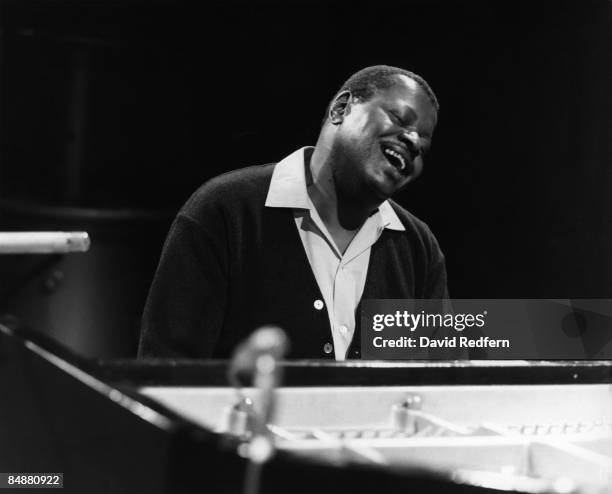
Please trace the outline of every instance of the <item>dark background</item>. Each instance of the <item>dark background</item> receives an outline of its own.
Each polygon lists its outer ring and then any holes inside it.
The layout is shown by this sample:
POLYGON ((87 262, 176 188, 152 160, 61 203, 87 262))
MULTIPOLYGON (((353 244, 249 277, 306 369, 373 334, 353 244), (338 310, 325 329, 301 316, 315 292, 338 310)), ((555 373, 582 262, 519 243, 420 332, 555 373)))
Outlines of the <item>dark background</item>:
POLYGON ((63 257, 3 256, 0 260, 0 309, 16 314, 87 356, 134 356, 141 308, 172 216, 196 187, 208 178, 233 168, 280 160, 296 148, 315 143, 326 104, 346 77, 364 66, 383 63, 405 67, 426 77, 441 102, 439 123, 423 176, 396 199, 430 225, 446 254, 451 295, 455 298, 612 298, 612 3, 608 1, 505 2, 421 0, 394 2, 255 1, 192 3, 164 1, 5 1, 1 3, 0 78, 0 229, 85 229, 94 240, 90 253, 63 257))

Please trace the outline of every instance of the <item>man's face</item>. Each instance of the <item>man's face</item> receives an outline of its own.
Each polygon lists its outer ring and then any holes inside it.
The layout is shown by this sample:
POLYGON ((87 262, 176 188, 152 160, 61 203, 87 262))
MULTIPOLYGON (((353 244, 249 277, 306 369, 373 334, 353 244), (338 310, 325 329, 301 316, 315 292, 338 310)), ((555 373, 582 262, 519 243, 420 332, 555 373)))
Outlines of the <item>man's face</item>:
POLYGON ((352 197, 359 197, 377 204, 387 199, 419 175, 423 168, 423 156, 429 149, 437 118, 437 113, 430 99, 418 83, 404 75, 396 75, 397 84, 387 89, 379 89, 367 102, 350 97, 346 109, 338 119, 332 150, 334 158, 334 178, 338 191, 352 197))

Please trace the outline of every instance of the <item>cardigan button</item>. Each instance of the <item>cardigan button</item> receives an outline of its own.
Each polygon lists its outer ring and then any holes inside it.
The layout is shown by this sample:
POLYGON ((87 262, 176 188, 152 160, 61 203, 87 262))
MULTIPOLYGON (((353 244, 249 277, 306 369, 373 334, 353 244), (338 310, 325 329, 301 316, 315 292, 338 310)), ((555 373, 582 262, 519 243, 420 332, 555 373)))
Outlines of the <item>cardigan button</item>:
POLYGON ((313 305, 316 310, 322 310, 324 306, 324 304, 322 300, 318 299, 316 300, 315 300, 313 305))
POLYGON ((333 350, 333 347, 331 343, 326 343, 323 348, 323 350, 326 354, 330 354, 333 350))

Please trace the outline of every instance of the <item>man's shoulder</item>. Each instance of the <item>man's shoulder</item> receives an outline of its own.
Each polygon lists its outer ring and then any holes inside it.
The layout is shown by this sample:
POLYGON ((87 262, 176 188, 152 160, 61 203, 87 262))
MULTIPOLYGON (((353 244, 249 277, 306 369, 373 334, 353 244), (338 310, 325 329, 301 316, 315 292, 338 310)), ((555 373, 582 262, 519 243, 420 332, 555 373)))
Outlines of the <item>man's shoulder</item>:
POLYGON ((210 179, 200 186, 193 195, 194 198, 204 198, 208 195, 223 194, 240 195, 246 192, 251 192, 258 189, 265 188, 266 193, 270 183, 274 168, 277 163, 268 163, 270 164, 258 165, 232 170, 210 179))
POLYGON ((423 221, 393 200, 389 199, 388 201, 404 226, 407 232, 414 232, 424 236, 433 236, 433 235, 428 225, 423 221))
POLYGON ((206 181, 195 191, 182 208, 181 213, 194 217, 198 217, 198 212, 205 208, 216 207, 235 207, 239 204, 248 203, 255 205, 265 200, 276 163, 270 163, 232 170, 217 176, 206 181))
POLYGON ((389 200, 390 204, 405 228, 405 232, 398 232, 404 234, 404 237, 399 236, 398 239, 403 238, 407 240, 410 247, 410 251, 415 252, 421 252, 431 259, 440 260, 444 261, 444 256, 440 248, 438 241, 427 224, 416 216, 394 201, 389 200))

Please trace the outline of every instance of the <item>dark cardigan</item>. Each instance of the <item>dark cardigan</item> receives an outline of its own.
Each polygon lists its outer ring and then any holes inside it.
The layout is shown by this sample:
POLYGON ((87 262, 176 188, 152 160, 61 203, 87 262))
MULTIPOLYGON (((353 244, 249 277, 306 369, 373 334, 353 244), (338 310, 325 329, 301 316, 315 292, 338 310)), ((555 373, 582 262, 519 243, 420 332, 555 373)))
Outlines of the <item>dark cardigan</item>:
MULTIPOLYGON (((291 209, 264 207, 275 164, 270 164, 233 171, 211 180, 198 189, 176 217, 167 238, 145 308, 139 354, 144 357, 228 358, 236 344, 265 323, 276 325, 286 330, 290 340, 290 358, 333 358, 333 353, 324 353, 324 345, 333 342, 326 308, 320 306, 323 299, 302 244, 291 209)), ((448 298, 444 257, 427 225, 391 200, 391 205, 405 227, 405 232, 385 229, 377 242, 373 245, 362 299, 379 298, 448 298)), ((357 315, 354 339, 347 358, 360 358, 359 319, 357 315)))

